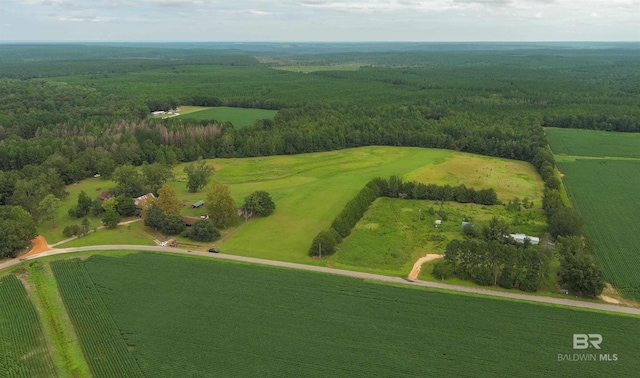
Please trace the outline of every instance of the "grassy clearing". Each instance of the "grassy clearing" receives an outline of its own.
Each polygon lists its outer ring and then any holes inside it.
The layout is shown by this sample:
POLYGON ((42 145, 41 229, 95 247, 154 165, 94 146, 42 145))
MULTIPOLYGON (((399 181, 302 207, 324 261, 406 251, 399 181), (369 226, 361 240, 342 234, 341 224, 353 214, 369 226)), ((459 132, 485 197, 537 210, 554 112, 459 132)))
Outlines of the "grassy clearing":
POLYGON ((542 183, 534 167, 527 163, 518 161, 471 154, 454 153, 447 156, 446 159, 435 164, 423 166, 407 174, 406 179, 429 184, 447 185, 456 186, 463 182, 466 186, 478 189, 495 189, 499 199, 505 202, 516 197, 520 198, 527 197, 532 200, 540 198, 542 193, 542 183))
POLYGON ((502 205, 492 206, 446 202, 443 207, 448 217, 438 228, 434 228, 434 221, 442 218, 436 213, 430 215, 429 208, 436 212, 440 209, 440 201, 405 200, 386 198, 378 198, 373 204, 348 237, 343 240, 337 253, 328 259, 328 263, 336 267, 350 268, 361 267, 387 274, 406 276, 411 270, 415 261, 420 257, 430 253, 443 254, 449 241, 464 238, 461 225, 462 220, 471 218, 479 230, 494 216, 510 220, 519 219, 511 225, 512 231, 540 237, 546 230, 546 223, 542 209, 520 211, 519 213, 510 213, 502 205))
MULTIPOLYGON (((453 294, 422 289, 402 288, 350 278, 262 266, 143 253, 117 258, 96 255, 83 262, 75 261, 76 271, 68 271, 69 279, 83 277, 83 282, 92 283, 75 287, 75 296, 99 297, 127 345, 146 376, 364 376, 557 376, 634 376, 640 364, 635 357, 637 338, 631 330, 640 327, 639 318, 474 296, 453 294), (572 335, 591 328, 604 336, 605 343, 599 353, 618 354, 616 363, 558 362, 558 354, 589 353, 571 349, 572 335)), ((91 333, 84 333, 81 338, 91 338, 91 333)))
POLYGON ((187 119, 206 120, 227 121, 232 123, 236 129, 239 129, 253 125, 256 120, 265 119, 273 119, 277 112, 276 110, 255 109, 251 108, 217 107, 215 107, 183 114, 182 111, 177 118, 187 119))
POLYGON ((150 230, 144 226, 143 222, 139 221, 126 225, 121 225, 114 229, 100 229, 91 233, 84 237, 78 238, 58 246, 58 248, 62 248, 81 247, 95 245, 113 245, 117 244, 138 245, 156 245, 153 241, 154 237, 150 230))
POLYGON ((47 342, 40 318, 23 285, 15 275, 8 275, 0 279, 0 301, 2 305, 0 313, 0 377, 47 377, 60 376, 49 348, 47 342))
POLYGON ((559 169, 565 174, 563 181, 574 206, 582 214, 585 224, 585 233, 594 242, 596 255, 601 263, 606 279, 614 285, 616 289, 636 299, 640 299, 640 278, 636 272, 640 267, 640 241, 637 237, 637 226, 640 222, 640 214, 636 206, 637 200, 637 190, 640 185, 640 161, 592 160, 578 160, 574 162, 559 162, 559 169))
POLYGON ((602 157, 640 158, 640 134, 589 130, 572 129, 548 128, 546 132, 551 148, 555 154, 574 156, 602 157))
POLYGON ((27 262, 26 269, 27 274, 25 278, 29 285, 29 291, 36 307, 43 318, 43 323, 48 342, 54 352, 53 354, 58 370, 59 376, 69 377, 90 376, 88 367, 81 350, 77 343, 77 338, 72 325, 67 316, 61 299, 59 295, 57 283, 50 270, 49 266, 41 261, 27 262))

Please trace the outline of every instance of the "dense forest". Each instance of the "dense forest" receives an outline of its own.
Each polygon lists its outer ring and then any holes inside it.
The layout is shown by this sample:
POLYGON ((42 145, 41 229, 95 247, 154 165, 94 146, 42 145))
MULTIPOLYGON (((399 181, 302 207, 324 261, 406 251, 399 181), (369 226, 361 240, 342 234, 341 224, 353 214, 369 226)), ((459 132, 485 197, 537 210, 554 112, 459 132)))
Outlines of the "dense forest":
POLYGON ((558 188, 554 161, 546 156, 545 126, 569 127, 636 132, 640 130, 640 51, 637 44, 610 44, 603 48, 589 45, 517 44, 395 44, 333 45, 300 45, 288 50, 279 45, 258 44, 240 45, 92 45, 0 45, 0 201, 0 205, 22 206, 37 219, 34 206, 50 193, 63 198, 65 185, 99 173, 107 178, 119 165, 157 163, 169 165, 200 158, 260 156, 303 153, 372 145, 435 147, 529 161, 539 169, 550 191, 558 188), (179 105, 247 107, 279 110, 273 120, 259 120, 251 127, 236 130, 232 124, 214 120, 202 121, 149 119, 150 111, 173 109, 179 105), (317 66, 335 68, 302 73, 295 68, 317 66), (342 70, 342 64, 359 65, 359 69, 342 70))

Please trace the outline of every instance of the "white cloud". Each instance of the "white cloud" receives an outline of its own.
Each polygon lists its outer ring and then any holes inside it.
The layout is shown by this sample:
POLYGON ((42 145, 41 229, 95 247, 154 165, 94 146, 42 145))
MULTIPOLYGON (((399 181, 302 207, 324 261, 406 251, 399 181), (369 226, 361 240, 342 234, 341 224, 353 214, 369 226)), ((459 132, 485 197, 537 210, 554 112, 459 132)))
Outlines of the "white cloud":
POLYGON ((102 17, 91 16, 87 17, 71 16, 64 17, 66 16, 59 16, 54 18, 56 19, 56 20, 64 22, 107 22, 111 21, 111 19, 102 17))

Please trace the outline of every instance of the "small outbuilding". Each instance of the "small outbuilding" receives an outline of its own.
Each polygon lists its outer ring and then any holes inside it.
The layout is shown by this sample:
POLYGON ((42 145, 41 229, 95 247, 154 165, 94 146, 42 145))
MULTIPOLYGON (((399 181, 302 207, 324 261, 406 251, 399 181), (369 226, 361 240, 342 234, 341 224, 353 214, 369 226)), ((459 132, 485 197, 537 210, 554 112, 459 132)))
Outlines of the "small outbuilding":
POLYGON ((152 193, 148 193, 144 195, 139 197, 134 198, 134 203, 137 209, 143 209, 144 205, 144 204, 148 199, 155 198, 154 194, 152 193))
POLYGON ((532 236, 528 236, 525 234, 510 234, 509 236, 514 239, 517 243, 519 243, 523 244, 525 241, 525 239, 529 239, 531 245, 538 245, 539 243, 539 238, 537 237, 532 236))

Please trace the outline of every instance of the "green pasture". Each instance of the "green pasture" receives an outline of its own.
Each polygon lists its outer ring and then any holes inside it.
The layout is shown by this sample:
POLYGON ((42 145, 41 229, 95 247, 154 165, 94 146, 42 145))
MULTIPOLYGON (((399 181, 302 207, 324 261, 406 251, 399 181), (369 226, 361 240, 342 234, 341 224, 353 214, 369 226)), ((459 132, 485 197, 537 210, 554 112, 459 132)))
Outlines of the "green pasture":
POLYGON ((437 213, 440 209, 440 201, 408 200, 385 198, 378 198, 356 226, 350 235, 341 242, 338 252, 327 260, 332 266, 353 269, 364 268, 368 271, 374 271, 385 274, 407 276, 416 260, 427 254, 443 254, 449 241, 464 238, 461 223, 466 219, 471 219, 479 231, 495 216, 510 221, 512 232, 536 236, 541 236, 546 230, 546 220, 541 209, 524 209, 519 212, 508 212, 503 205, 487 206, 476 204, 464 204, 453 202, 445 202, 442 208, 446 213, 448 219, 436 228, 435 219, 443 220, 437 213), (435 213, 430 215, 431 208, 435 213))
MULTIPOLYGON (((422 168, 447 164, 446 156, 466 156, 471 154, 433 149, 386 147, 365 147, 329 152, 284 156, 237 159, 216 159, 211 162, 218 168, 212 178, 228 185, 237 205, 241 205, 245 196, 256 190, 265 190, 271 194, 276 204, 276 210, 270 217, 254 219, 231 237, 218 245, 227 253, 279 260, 309 263, 307 251, 314 236, 321 230, 327 228, 348 201, 356 195, 371 178, 395 175, 410 177, 410 173, 422 168)), ((185 183, 187 179, 182 171, 183 166, 179 165, 173 170, 178 181, 173 183, 180 198, 195 201, 203 198, 203 193, 188 193, 185 183)), ((504 193, 513 194, 508 186, 511 182, 493 180, 499 194, 506 200, 504 193)), ((536 197, 537 174, 529 179, 531 183, 520 198, 530 193, 536 197)), ((450 180, 445 183, 456 185, 463 184, 473 186, 462 176, 457 176, 458 181, 450 180)), ((473 180, 488 188, 489 183, 482 183, 483 177, 473 180)), ((528 167, 526 163, 513 161, 514 165, 528 167)), ((207 210, 192 211, 198 216, 207 210)), ((493 159, 499 165, 504 164, 501 159, 493 159)), ((492 159, 487 159, 484 164, 491 164, 492 159)), ((484 176, 488 181, 492 176, 484 176)))
POLYGON ((212 108, 204 108, 186 113, 180 111, 180 115, 177 118, 203 120, 227 121, 232 123, 236 129, 239 129, 253 125, 256 120, 267 119, 273 119, 277 112, 276 110, 271 110, 248 108, 222 107, 216 107, 212 108))
POLYGON ((573 156, 596 157, 609 157, 632 158, 640 159, 640 134, 591 130, 552 128, 546 128, 546 134, 554 154, 573 156))
POLYGON ((405 377, 444 376, 633 376, 640 366, 635 356, 637 337, 631 330, 640 327, 639 318, 544 305, 390 285, 352 278, 240 263, 147 253, 139 253, 121 257, 93 256, 86 260, 57 261, 55 272, 65 304, 73 313, 70 317, 76 327, 83 326, 79 336, 93 373, 96 368, 133 375, 140 371, 146 376, 336 376, 401 376, 405 377), (573 333, 585 333, 585 329, 602 334, 605 341, 598 353, 617 355, 617 362, 558 362, 558 354, 591 353, 595 351, 577 351, 571 348, 573 333), (100 346, 104 354, 97 354, 90 346, 100 346))
POLYGON ((504 203, 517 197, 521 199, 527 197, 531 200, 541 199, 543 185, 534 167, 529 164, 520 161, 470 154, 452 153, 436 164, 425 165, 407 174, 406 179, 431 184, 456 186, 463 182, 466 186, 478 189, 495 189, 499 199, 504 203))

